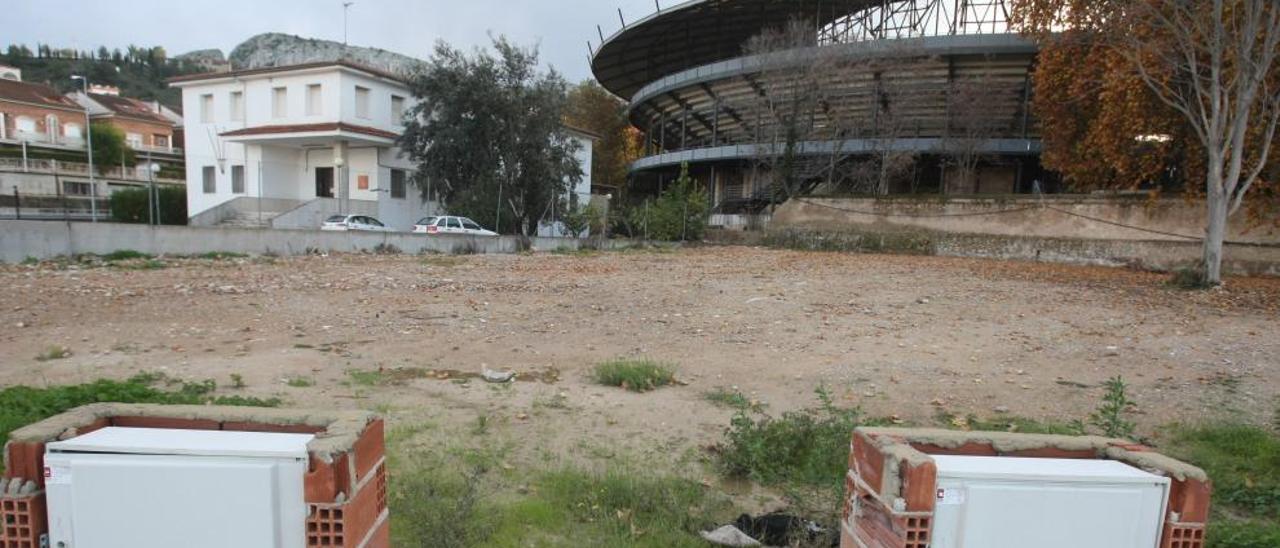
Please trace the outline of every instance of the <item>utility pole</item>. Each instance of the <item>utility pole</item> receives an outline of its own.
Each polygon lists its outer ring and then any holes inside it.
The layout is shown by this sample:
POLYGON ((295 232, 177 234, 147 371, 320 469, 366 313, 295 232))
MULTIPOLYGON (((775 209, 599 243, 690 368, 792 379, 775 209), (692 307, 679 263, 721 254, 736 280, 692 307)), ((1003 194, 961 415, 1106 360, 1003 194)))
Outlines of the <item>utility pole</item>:
POLYGON ((91 123, 89 107, 88 81, 86 76, 71 75, 72 80, 78 80, 82 83, 85 99, 85 125, 86 147, 88 163, 88 170, 89 182, 91 190, 90 202, 91 208, 91 222, 96 223, 98 218, 96 205, 97 191, 96 182, 94 176, 91 123))
POLYGON ((348 17, 349 7, 355 3, 353 2, 343 2, 343 9, 344 27, 343 44, 345 47, 348 43, 348 17))

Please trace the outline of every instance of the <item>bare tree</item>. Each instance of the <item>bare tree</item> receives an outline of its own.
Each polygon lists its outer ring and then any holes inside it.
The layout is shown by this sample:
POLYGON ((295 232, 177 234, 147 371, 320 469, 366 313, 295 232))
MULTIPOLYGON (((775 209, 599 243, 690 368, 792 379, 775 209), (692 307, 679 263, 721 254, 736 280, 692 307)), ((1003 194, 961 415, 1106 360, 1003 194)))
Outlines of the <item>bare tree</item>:
POLYGON ((944 176, 943 193, 951 193, 953 189, 960 191, 978 192, 977 172, 978 164, 984 160, 987 142, 1007 126, 1007 121, 995 116, 1007 99, 1000 97, 988 73, 983 72, 978 74, 953 80, 947 87, 948 126, 942 142, 942 152, 948 166, 954 167, 959 180, 953 182, 944 176))
POLYGON ((1222 252, 1228 218, 1239 211, 1250 189, 1263 173, 1280 118, 1280 91, 1277 87, 1276 58, 1280 51, 1280 7, 1275 0, 1130 0, 1132 28, 1141 31, 1116 33, 1118 48, 1160 100, 1184 116, 1205 150, 1207 222, 1203 253, 1205 283, 1220 285, 1222 252))

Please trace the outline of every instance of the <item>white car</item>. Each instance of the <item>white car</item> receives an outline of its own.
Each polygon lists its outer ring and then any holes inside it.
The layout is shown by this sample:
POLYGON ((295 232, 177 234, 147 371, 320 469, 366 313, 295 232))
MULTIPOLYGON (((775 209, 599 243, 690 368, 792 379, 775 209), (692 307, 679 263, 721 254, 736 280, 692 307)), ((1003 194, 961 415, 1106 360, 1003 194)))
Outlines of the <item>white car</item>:
POLYGON ((359 231, 382 232, 392 232, 394 231, 373 217, 357 215, 334 215, 325 220, 321 227, 321 230, 328 231, 359 231))
POLYGON ((494 237, 499 235, 495 232, 485 229, 469 218, 453 216, 434 216, 421 219, 414 226, 413 232, 417 233, 434 235, 439 234, 451 234, 494 237))

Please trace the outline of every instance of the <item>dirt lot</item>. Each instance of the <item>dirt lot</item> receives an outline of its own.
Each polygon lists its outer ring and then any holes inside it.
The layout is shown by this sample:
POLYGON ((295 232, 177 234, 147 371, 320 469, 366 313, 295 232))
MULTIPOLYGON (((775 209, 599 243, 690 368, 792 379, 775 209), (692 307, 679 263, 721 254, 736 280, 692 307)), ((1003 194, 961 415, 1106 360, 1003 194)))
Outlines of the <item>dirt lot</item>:
POLYGON ((185 380, 216 379, 223 393, 281 397, 295 407, 366 407, 389 413, 393 427, 421 421, 462 427, 491 416, 529 458, 573 458, 581 453, 624 452, 641 457, 687 454, 718 440, 731 412, 706 400, 707 390, 735 386, 774 413, 814 405, 817 385, 829 386, 841 405, 860 405, 870 414, 929 424, 940 410, 988 417, 1003 413, 1053 420, 1083 418, 1098 402, 1101 381, 1122 374, 1133 386, 1141 432, 1175 421, 1228 415, 1254 422, 1271 421, 1280 389, 1280 279, 1234 279, 1224 291, 1184 292, 1164 286, 1164 275, 1096 268, 945 258, 805 253, 744 248, 711 248, 674 252, 452 257, 366 256, 171 261, 164 269, 83 268, 49 265, 0 267, 0 386, 65 384, 155 371, 185 380), (639 395, 594 384, 588 376, 593 363, 621 356, 641 356, 674 363, 684 385, 639 395), (458 379, 483 368, 512 368, 526 375, 509 387, 458 379), (69 358, 37 360, 53 346, 70 349, 69 358), (231 374, 241 375, 245 388, 231 388, 231 374))

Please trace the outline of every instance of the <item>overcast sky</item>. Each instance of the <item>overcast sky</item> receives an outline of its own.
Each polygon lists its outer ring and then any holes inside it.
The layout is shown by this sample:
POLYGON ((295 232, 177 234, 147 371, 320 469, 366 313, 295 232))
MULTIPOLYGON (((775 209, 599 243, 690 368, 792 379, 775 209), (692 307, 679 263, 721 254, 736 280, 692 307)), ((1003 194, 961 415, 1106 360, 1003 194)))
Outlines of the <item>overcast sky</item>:
MULTIPOLYGON (((343 32, 343 0, 3 0, 4 33, 0 34, 0 47, 19 42, 34 48, 36 42, 84 50, 104 45, 109 48, 162 45, 172 56, 196 49, 217 48, 226 53, 251 35, 271 31, 341 41, 343 32)), ((489 43, 489 33, 506 35, 522 45, 539 45, 543 60, 575 81, 590 77, 587 42, 599 45, 596 24, 602 25, 606 37, 620 27, 616 9, 621 8, 628 23, 654 12, 654 0, 356 0, 349 12, 349 44, 376 47, 421 58, 428 57, 437 39, 468 49, 489 43)), ((678 4, 680 0, 660 0, 664 8, 678 4)))

